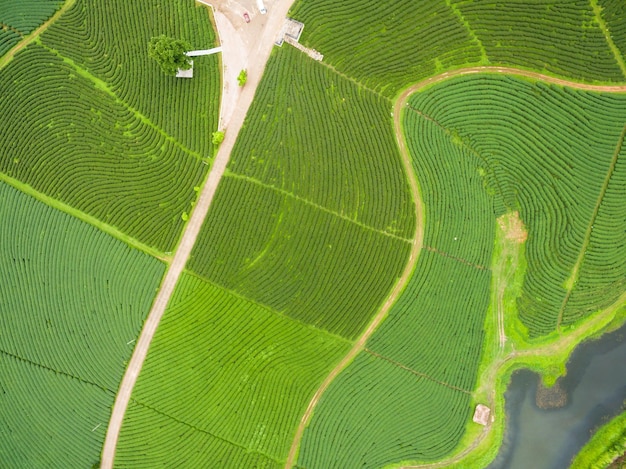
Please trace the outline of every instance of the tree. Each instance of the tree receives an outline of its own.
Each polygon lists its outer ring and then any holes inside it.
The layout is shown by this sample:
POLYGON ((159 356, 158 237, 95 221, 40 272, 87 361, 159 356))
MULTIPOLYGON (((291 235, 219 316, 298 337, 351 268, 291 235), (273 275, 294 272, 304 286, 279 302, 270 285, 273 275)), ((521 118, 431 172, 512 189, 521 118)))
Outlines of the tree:
POLYGON ((247 80, 247 70, 243 69, 245 70, 241 70, 241 71, 237 78, 239 86, 242 87, 246 84, 247 80))
POLYGON ((219 146, 222 142, 224 138, 225 135, 223 131, 216 131, 212 133, 212 142, 215 146, 219 146))
POLYGON ((191 45, 187 41, 174 39, 164 35, 156 37, 152 37, 148 45, 148 56, 155 59, 162 69, 165 74, 170 75, 176 75, 178 69, 187 70, 191 68, 191 60, 185 53, 191 49, 191 45))

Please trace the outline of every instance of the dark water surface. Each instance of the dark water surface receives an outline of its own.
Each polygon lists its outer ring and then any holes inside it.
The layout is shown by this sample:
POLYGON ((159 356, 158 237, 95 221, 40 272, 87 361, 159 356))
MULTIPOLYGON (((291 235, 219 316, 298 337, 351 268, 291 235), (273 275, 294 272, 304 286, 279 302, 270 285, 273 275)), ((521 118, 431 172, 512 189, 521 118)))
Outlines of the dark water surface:
POLYGON ((595 341, 584 343, 576 348, 567 364, 567 375, 558 382, 564 393, 561 397, 561 408, 543 409, 537 406, 537 388, 540 382, 539 376, 527 370, 515 371, 505 396, 507 420, 503 445, 494 461, 487 469, 558 469, 567 468, 573 458, 590 438, 595 428, 624 411, 626 396, 626 325, 618 330, 606 335, 595 341))

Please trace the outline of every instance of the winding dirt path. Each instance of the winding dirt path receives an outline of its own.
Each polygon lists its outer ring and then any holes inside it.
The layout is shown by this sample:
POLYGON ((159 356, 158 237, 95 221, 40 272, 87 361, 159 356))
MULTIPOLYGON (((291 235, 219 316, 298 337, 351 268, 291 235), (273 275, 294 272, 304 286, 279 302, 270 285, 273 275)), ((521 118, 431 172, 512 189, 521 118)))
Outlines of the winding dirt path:
MULTIPOLYGON (((547 83, 570 87, 576 89, 599 92, 626 93, 626 85, 597 85, 575 82, 527 70, 511 67, 489 66, 476 66, 446 72, 425 79, 404 90, 399 96, 394 106, 393 118, 395 135, 409 184, 410 190, 416 206, 416 230, 410 255, 404 271, 385 302, 379 311, 345 357, 336 365, 317 390, 308 405, 297 428, 285 465, 285 469, 291 469, 296 463, 295 459, 298 452, 302 436, 320 399, 331 383, 365 347, 367 341, 382 322, 410 279, 423 244, 423 205, 417 180, 402 128, 402 111, 407 106, 409 97, 414 93, 430 86, 458 76, 486 73, 496 73, 531 78, 547 83)), ((406 467, 415 468, 428 468, 443 467, 460 460, 477 447, 490 430, 491 425, 487 425, 477 439, 468 447, 456 456, 447 460, 432 464, 406 467)), ((497 371, 504 362, 515 357, 511 356, 497 362, 497 366, 492 367, 493 375, 488 381, 492 390, 491 408, 495 399, 495 382, 497 371)), ((501 340, 505 340, 504 335, 501 340)))
MULTIPOLYGON (((228 116, 221 112, 222 125, 227 125, 224 139, 215 158, 206 181, 199 196, 172 261, 169 266, 154 303, 145 322, 118 391, 107 430, 101 460, 101 469, 111 469, 114 462, 116 447, 124 417, 135 384, 147 355, 150 344, 199 233, 209 209, 218 185, 227 165, 236 139, 253 99, 275 40, 290 6, 294 0, 274 0, 268 10, 262 30, 251 47, 246 50, 248 69, 248 81, 241 91, 237 84, 229 81, 227 77, 237 74, 223 74, 223 95, 231 99, 233 88, 237 87, 236 105, 230 107, 228 116), (230 87, 230 92, 224 92, 225 87, 230 87)), ((230 47, 228 39, 221 36, 221 30, 217 31, 224 48, 223 61, 223 70, 235 70, 239 73, 240 54, 237 54, 237 63, 230 65, 228 53, 230 47)), ((222 22, 217 22, 218 28, 222 22)), ((216 4, 222 3, 216 0, 216 4)))

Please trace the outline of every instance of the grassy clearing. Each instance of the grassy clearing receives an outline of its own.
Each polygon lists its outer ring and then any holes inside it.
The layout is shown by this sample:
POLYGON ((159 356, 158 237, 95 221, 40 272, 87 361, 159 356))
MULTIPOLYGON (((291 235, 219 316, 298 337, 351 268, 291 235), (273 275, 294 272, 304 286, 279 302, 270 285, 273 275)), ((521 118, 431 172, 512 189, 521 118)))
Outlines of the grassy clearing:
POLYGON ((601 469, 608 468, 615 459, 623 455, 626 450, 626 412, 616 417, 596 431, 591 439, 582 449, 572 462, 571 469, 601 469))
POLYGON ((152 467, 156 464, 170 465, 177 461, 204 467, 275 467, 284 462, 295 429, 312 393, 331 368, 347 351, 350 344, 346 341, 302 324, 267 308, 253 303, 186 273, 180 283, 160 325, 133 394, 135 404, 127 415, 122 430, 116 458, 116 467, 152 467), (151 431, 157 424, 157 433, 151 431))
POLYGON ((3 437, 0 441, 0 461, 11 467, 34 467, 87 466, 97 461, 115 394, 133 346, 164 270, 163 264, 71 216, 53 209, 5 184, 0 182, 0 275, 3 281, 0 287, 0 380, 3 392, 3 437))

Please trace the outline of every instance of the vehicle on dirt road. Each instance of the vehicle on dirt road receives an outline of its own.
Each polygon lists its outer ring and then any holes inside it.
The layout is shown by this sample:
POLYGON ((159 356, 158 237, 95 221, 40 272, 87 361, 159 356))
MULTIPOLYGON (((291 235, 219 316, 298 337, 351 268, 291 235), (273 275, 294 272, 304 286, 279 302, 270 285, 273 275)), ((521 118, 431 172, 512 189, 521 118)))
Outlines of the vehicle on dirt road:
POLYGON ((246 23, 250 23, 250 17, 248 13, 244 11, 243 16, 246 23))

